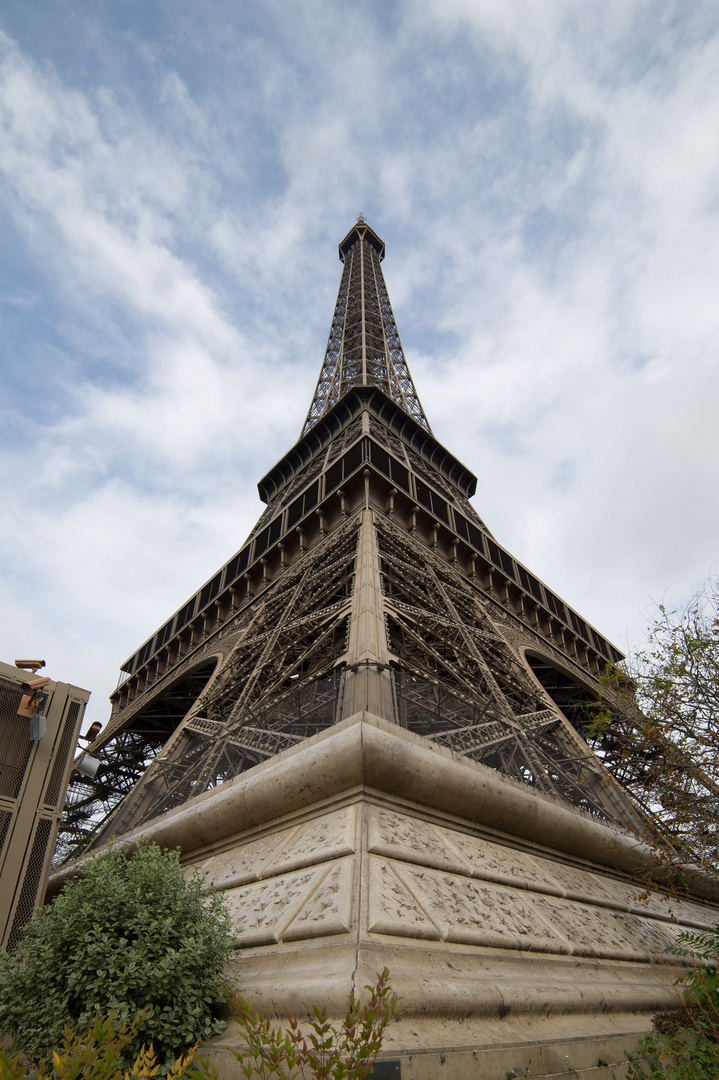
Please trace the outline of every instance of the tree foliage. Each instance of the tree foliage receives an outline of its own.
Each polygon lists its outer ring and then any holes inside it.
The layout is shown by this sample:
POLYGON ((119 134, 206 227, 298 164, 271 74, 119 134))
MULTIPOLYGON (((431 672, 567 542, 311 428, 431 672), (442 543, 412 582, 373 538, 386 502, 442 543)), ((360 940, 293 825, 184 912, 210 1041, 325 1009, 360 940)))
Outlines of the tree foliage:
POLYGON ((171 1061, 200 1039, 204 1039, 225 1028, 218 1014, 225 1001, 225 989, 219 980, 234 943, 222 897, 197 872, 186 880, 176 852, 163 852, 154 844, 140 846, 133 854, 117 847, 90 860, 80 877, 69 883, 53 904, 40 910, 31 920, 13 954, 0 956, 0 1032, 11 1034, 17 1047, 39 1061, 47 1058, 61 1045, 66 1024, 82 1036, 98 1018, 115 1012, 120 1023, 142 1017, 125 1054, 129 1068, 143 1045, 152 1043, 159 1062, 171 1061))
POLYGON ((593 746, 643 809, 660 824, 671 848, 681 860, 698 863, 716 871, 719 867, 719 579, 715 573, 682 609, 672 610, 660 604, 648 630, 646 647, 633 655, 624 669, 609 668, 605 674, 602 706, 588 735, 593 746))
POLYGON ((682 1007, 670 1013, 661 1014, 653 1019, 653 1031, 642 1040, 637 1049, 630 1057, 628 1080, 719 1080, 719 978, 717 968, 719 961, 719 925, 712 932, 698 934, 686 933, 680 935, 678 953, 695 958, 695 969, 681 980, 685 985, 682 1007))

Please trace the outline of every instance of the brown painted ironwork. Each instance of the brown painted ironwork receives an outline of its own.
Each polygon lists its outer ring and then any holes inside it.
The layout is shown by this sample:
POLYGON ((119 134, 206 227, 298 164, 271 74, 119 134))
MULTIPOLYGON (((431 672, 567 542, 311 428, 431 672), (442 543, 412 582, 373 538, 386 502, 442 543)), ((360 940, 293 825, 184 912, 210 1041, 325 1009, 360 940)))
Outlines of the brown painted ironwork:
POLYGON ((401 344, 380 263, 384 256, 384 244, 366 222, 358 221, 338 247, 344 266, 325 356, 315 392, 302 432, 303 436, 333 407, 348 390, 356 386, 376 386, 429 432, 430 428, 415 389, 401 344))
POLYGON ((494 540, 470 502, 477 479, 432 436, 407 368, 380 269, 385 245, 365 222, 358 222, 339 246, 344 266, 326 357, 301 438, 258 485, 266 508, 245 545, 124 664, 109 723, 92 746, 102 763, 96 779, 78 778, 70 791, 60 856, 136 828, 364 708, 579 811, 642 831, 648 820, 581 736, 587 715, 564 710, 526 657, 540 657, 598 697, 597 675, 622 654, 494 540))

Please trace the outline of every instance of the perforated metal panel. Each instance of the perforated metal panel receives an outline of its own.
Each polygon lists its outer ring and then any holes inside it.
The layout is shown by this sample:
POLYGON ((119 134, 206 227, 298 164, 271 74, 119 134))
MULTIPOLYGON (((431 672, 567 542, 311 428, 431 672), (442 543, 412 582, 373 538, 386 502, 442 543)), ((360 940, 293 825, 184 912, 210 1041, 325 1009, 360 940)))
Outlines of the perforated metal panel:
POLYGON ((40 704, 45 718, 45 733, 37 740, 30 739, 30 718, 17 714, 23 693, 21 684, 29 679, 28 672, 0 662, 0 945, 10 949, 14 946, 36 906, 43 901, 46 881, 58 821, 64 802, 66 783, 89 692, 50 679, 44 688, 40 704))
POLYGON ((2 856, 5 842, 12 819, 12 811, 8 810, 0 810, 0 856, 2 856))
POLYGON ((41 897, 37 896, 41 886, 44 886, 43 873, 48 853, 48 844, 52 830, 53 822, 45 817, 38 820, 28 859, 25 867, 18 901, 12 916, 11 928, 7 940, 8 951, 12 950, 17 943, 24 927, 31 917, 41 897))
POLYGON ((60 812, 63 808, 65 789, 63 782, 69 757, 73 750, 76 742, 76 735, 75 731, 81 703, 74 701, 69 703, 56 744, 54 759, 50 778, 44 798, 44 803, 55 808, 60 812))
POLYGON ((28 763, 34 744, 30 738, 30 730, 27 718, 18 717, 17 710, 23 695, 20 684, 0 677, 0 795, 14 800, 20 792, 28 763))

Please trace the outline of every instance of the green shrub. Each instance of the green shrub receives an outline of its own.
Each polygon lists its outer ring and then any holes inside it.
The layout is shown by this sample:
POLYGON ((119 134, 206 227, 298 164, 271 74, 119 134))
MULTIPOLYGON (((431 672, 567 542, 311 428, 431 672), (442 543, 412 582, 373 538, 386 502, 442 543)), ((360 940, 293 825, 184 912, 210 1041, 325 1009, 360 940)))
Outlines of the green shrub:
MULTIPOLYGON (((233 1017, 237 1022, 244 1049, 228 1048, 239 1064, 241 1074, 251 1080, 363 1080, 368 1077, 381 1046, 385 1029, 399 1014, 397 997, 389 985, 389 971, 385 968, 374 986, 364 987, 370 994, 369 1000, 362 1005, 351 993, 346 1013, 339 1027, 335 1027, 327 1018, 326 1010, 314 1006, 308 1024, 309 1034, 303 1035, 296 1017, 288 1016, 286 1028, 276 1027, 238 995, 231 995, 234 1006, 233 1017)), ((200 1067, 190 1074, 191 1080, 218 1080, 218 1072, 205 1058, 199 1058, 200 1067)))
MULTIPOLYGON (((53 1052, 51 1062, 41 1063, 34 1069, 21 1060, 22 1054, 13 1058, 0 1050, 0 1080, 128 1080, 134 1078, 148 1080, 159 1073, 161 1067, 152 1048, 142 1047, 128 1072, 126 1065, 126 1054, 129 1046, 135 1039, 143 1017, 136 1017, 132 1023, 126 1022, 118 1024, 116 1012, 109 1017, 96 1019, 85 1034, 79 1035, 66 1026, 62 1048, 53 1052)), ((193 1060, 191 1051, 164 1070, 166 1080, 177 1080, 186 1074, 193 1060)))
POLYGON ((680 936, 678 953, 696 958, 697 963, 692 972, 679 981, 685 985, 683 1006, 673 1012, 657 1015, 653 1021, 654 1030, 644 1038, 630 1058, 628 1077, 632 1080, 719 1080, 719 981, 717 967, 719 960, 719 925, 712 932, 699 934, 685 933, 680 936))
MULTIPOLYGON (((388 985, 389 974, 386 968, 374 987, 365 987, 370 993, 370 999, 361 1005, 351 994, 345 1016, 337 1029, 327 1018, 325 1010, 313 1008, 307 1036, 303 1035, 296 1019, 288 1015, 286 1030, 274 1026, 236 993, 230 994, 244 1049, 231 1051, 239 1064, 241 1074, 253 1080, 362 1080, 369 1075, 380 1048, 386 1026, 398 1016, 397 997, 388 985)), ((204 1057, 196 1058, 194 1047, 185 1055, 161 1067, 152 1046, 142 1046, 132 1060, 130 1052, 143 1028, 144 1017, 141 1013, 131 1021, 120 1022, 117 1010, 108 1017, 95 1019, 85 1033, 79 1034, 65 1026, 63 1046, 33 1068, 21 1060, 22 1055, 12 1058, 0 1050, 0 1080, 148 1080, 161 1072, 167 1080, 219 1080, 217 1071, 204 1057)))
POLYGON ((719 1046, 710 1033, 701 1018, 688 1017, 681 1009, 677 1012, 656 1018, 660 1023, 642 1041, 630 1057, 628 1080, 719 1080, 719 1046))
POLYGON ((125 1051, 125 1061, 130 1067, 143 1044, 153 1044, 159 1063, 175 1059, 193 1044, 224 1029, 219 1013, 227 995, 220 976, 234 944, 222 896, 204 882, 204 876, 196 873, 186 880, 176 852, 163 852, 155 844, 141 845, 132 855, 117 847, 90 860, 80 877, 69 883, 54 903, 38 912, 27 926, 14 954, 0 956, 0 1032, 11 1035, 16 1046, 37 1061, 49 1058, 54 1048, 62 1045, 65 1024, 81 1035, 90 1029, 94 1021, 115 1011, 120 1024, 142 1014, 136 1031, 125 1051))

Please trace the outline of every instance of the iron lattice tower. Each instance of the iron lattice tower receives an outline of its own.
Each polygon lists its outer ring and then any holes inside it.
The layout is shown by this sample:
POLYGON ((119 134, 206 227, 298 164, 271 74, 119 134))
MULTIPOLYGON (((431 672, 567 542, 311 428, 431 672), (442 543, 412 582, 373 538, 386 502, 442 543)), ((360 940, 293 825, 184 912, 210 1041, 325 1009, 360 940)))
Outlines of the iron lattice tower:
POLYGON ((302 432, 303 437, 353 386, 377 386, 426 430, 431 432, 413 383, 401 344, 380 264, 384 256, 384 244, 361 218, 338 248, 344 266, 325 356, 313 399, 302 432))
POLYGON ((620 748, 587 746, 588 703, 598 698, 597 675, 622 654, 496 541, 470 503, 477 479, 434 438, 417 395, 401 345, 382 272, 384 243, 361 218, 339 245, 343 272, 322 371, 300 439, 257 485, 266 507, 245 545, 124 663, 108 726, 94 744, 102 763, 94 780, 76 777, 68 801, 57 859, 68 858, 96 833, 95 843, 143 824, 363 708, 592 815, 635 829, 645 827, 647 818, 611 773, 632 785, 631 767, 620 748))

